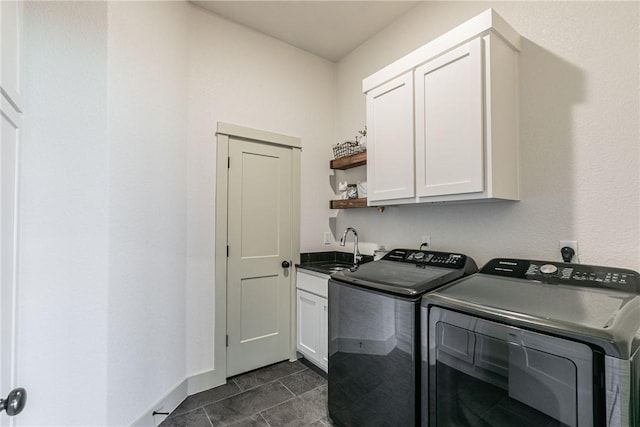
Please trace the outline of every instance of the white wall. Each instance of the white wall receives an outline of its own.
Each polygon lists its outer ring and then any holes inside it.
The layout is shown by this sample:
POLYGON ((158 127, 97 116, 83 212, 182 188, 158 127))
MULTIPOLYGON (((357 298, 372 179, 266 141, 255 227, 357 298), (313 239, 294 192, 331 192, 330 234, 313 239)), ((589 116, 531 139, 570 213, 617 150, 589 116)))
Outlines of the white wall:
POLYGON ((187 99, 188 95, 187 4, 183 2, 26 2, 25 7, 25 133, 21 156, 21 226, 19 383, 29 391, 29 405, 19 419, 20 425, 129 425, 186 378, 185 337, 187 99))
POLYGON ((430 235, 433 249, 454 250, 470 254, 482 265, 492 257, 505 256, 559 260, 558 240, 579 240, 580 262, 640 268, 639 145, 639 7, 637 2, 428 2, 421 4, 339 62, 338 79, 337 134, 343 138, 350 136, 365 121, 365 99, 361 91, 361 79, 491 6, 524 36, 520 62, 520 92, 521 202, 512 203, 407 206, 389 208, 381 214, 372 209, 340 211, 337 218, 337 230, 355 225, 363 241, 396 246, 416 247, 422 234, 430 235))
POLYGON ((184 2, 27 2, 25 17, 25 142, 22 155, 22 236, 21 352, 20 383, 29 389, 29 407, 20 420, 27 425, 130 425, 189 376, 213 370, 215 123, 223 121, 301 137, 303 141, 302 170, 304 224, 301 231, 304 250, 321 249, 322 231, 329 229, 328 201, 331 196, 328 167, 334 133, 335 64, 220 18, 184 2), (69 408, 68 397, 74 397, 74 409, 69 408))
POLYGON ((185 379, 186 209, 187 122, 188 98, 187 5, 183 2, 110 2, 108 9, 108 29, 109 198, 108 381, 108 425, 129 425, 168 391, 185 379))
POLYGON ((25 2, 23 94, 24 98, 24 136, 20 156, 21 197, 20 201, 19 344, 18 384, 28 391, 27 409, 18 417, 19 425, 105 425, 107 414, 106 396, 108 351, 107 346, 108 220, 107 216, 109 168, 107 136, 107 7, 105 3, 56 2, 25 2))
POLYGON ((228 21, 192 5, 190 16, 190 31, 189 45, 190 63, 188 163, 188 239, 187 324, 188 374, 196 374, 213 368, 213 319, 215 179, 215 129, 218 121, 226 122, 302 138, 301 246, 303 251, 322 250, 322 232, 329 229, 328 200, 332 197, 328 166, 331 155, 330 145, 334 136, 333 122, 335 102, 335 64, 228 21))

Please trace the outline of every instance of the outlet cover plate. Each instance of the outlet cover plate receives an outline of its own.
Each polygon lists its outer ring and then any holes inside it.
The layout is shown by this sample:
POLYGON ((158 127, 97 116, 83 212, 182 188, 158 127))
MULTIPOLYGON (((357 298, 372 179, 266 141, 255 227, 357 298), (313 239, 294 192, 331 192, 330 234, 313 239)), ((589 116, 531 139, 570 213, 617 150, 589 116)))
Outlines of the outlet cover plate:
POLYGON ((326 231, 326 232, 323 233, 323 244, 326 245, 330 245, 331 243, 331 232, 326 231))
MULTIPOLYGON (((564 247, 569 247, 573 249, 575 253, 571 262, 574 263, 579 263, 578 241, 574 240, 560 240, 559 243, 558 251, 560 252, 560 250, 564 247)), ((559 252, 560 260, 562 260, 562 256, 559 252)))

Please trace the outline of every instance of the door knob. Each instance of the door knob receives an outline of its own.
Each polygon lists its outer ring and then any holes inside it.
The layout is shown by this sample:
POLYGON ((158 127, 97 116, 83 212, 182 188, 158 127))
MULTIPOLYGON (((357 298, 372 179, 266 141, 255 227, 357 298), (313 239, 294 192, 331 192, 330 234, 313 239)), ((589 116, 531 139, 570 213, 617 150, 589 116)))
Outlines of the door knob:
POLYGON ((283 269, 289 268, 291 264, 290 263, 289 261, 283 261, 281 265, 283 269))
POLYGON ((14 416, 20 413, 23 409, 26 403, 26 398, 27 396, 25 388, 16 388, 10 392, 6 399, 0 399, 0 411, 5 410, 8 416, 14 416))

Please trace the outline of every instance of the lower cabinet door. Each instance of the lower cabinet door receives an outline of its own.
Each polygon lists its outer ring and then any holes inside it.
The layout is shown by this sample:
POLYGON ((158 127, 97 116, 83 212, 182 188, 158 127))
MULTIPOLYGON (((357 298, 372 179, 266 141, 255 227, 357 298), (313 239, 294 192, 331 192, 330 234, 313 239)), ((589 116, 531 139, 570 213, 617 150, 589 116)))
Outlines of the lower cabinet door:
POLYGON ((320 332, 320 353, 321 357, 320 366, 325 372, 328 372, 328 300, 321 297, 320 315, 321 313, 320 332))
POLYGON ((318 296, 301 290, 297 290, 297 350, 306 357, 310 361, 326 371, 328 366, 327 351, 327 299, 318 296))

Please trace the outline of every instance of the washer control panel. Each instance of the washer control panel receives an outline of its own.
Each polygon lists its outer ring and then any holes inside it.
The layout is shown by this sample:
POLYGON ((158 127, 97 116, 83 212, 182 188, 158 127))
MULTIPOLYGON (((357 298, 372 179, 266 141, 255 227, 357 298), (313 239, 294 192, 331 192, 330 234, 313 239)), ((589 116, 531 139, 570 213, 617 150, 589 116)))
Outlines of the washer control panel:
POLYGON ((460 269, 466 266, 468 257, 462 254, 408 249, 394 249, 385 255, 382 259, 385 260, 415 264, 419 266, 435 266, 456 269, 460 269))
POLYGON ((512 277, 539 281, 547 283, 566 284, 579 286, 612 288, 631 292, 640 293, 640 277, 638 273, 632 270, 600 266, 516 259, 493 259, 482 268, 481 273, 512 277))

